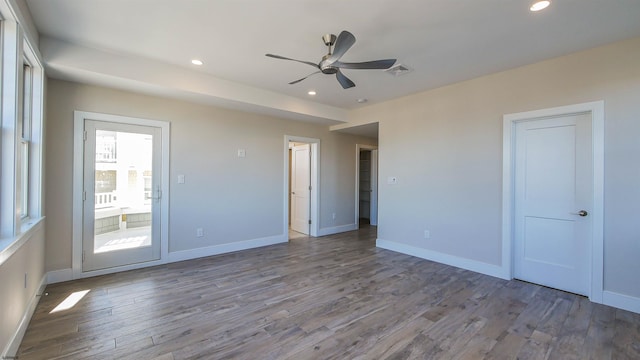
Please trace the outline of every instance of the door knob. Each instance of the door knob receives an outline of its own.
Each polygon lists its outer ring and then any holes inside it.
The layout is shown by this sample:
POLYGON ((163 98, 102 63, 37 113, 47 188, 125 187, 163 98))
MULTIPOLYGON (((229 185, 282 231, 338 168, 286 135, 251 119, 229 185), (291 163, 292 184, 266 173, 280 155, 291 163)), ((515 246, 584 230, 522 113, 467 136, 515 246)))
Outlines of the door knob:
POLYGON ((576 213, 570 213, 574 215, 580 215, 578 216, 584 217, 588 215, 588 212, 585 210, 581 210, 576 213))

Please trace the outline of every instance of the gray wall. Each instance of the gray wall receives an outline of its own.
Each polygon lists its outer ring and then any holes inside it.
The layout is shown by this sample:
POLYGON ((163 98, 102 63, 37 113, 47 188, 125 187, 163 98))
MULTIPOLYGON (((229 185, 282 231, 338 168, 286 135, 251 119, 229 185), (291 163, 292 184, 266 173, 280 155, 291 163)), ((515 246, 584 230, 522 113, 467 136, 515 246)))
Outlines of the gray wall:
POLYGON ((502 116, 506 114, 600 100, 605 100, 605 221, 604 226, 605 256, 605 290, 640 298, 640 222, 638 216, 640 197, 640 38, 629 40, 448 86, 356 110, 349 115, 354 122, 380 121, 379 238, 428 250, 495 265, 501 266, 502 156, 502 116), (398 176, 398 185, 386 185, 387 176, 398 176), (423 239, 424 229, 430 229, 431 239, 423 239))
POLYGON ((354 223, 356 144, 376 144, 375 140, 341 133, 329 132, 327 127, 190 103, 57 80, 49 80, 47 89, 46 202, 47 228, 46 271, 72 268, 72 199, 73 111, 77 110, 171 121, 170 168, 169 251, 178 251, 272 236, 282 234, 284 189, 284 135, 290 135, 317 138, 321 140, 320 167, 320 228, 330 228, 354 223), (195 236, 197 227, 204 227, 205 235, 202 239, 195 236), (185 174, 186 185, 177 184, 177 174, 185 174), (246 149, 246 158, 237 158, 237 149, 246 149), (336 220, 332 220, 332 212, 336 212, 336 220))

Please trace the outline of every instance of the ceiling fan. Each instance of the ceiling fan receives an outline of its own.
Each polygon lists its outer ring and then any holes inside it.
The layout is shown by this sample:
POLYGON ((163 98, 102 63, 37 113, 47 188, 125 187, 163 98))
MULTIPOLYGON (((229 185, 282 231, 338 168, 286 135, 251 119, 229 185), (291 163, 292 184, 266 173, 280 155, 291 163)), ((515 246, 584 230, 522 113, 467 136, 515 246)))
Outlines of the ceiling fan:
POLYGON ((322 37, 324 43, 328 48, 328 54, 322 57, 322 60, 317 64, 312 62, 294 59, 272 54, 266 54, 266 56, 278 59, 289 60, 298 62, 312 66, 319 70, 315 72, 295 81, 289 82, 289 84, 295 84, 302 81, 311 76, 319 73, 328 74, 335 74, 338 81, 345 90, 356 85, 340 71, 342 69, 389 69, 396 61, 396 59, 387 59, 353 63, 341 62, 340 59, 352 46, 356 40, 354 35, 345 30, 340 33, 337 37, 332 34, 327 34, 322 37))

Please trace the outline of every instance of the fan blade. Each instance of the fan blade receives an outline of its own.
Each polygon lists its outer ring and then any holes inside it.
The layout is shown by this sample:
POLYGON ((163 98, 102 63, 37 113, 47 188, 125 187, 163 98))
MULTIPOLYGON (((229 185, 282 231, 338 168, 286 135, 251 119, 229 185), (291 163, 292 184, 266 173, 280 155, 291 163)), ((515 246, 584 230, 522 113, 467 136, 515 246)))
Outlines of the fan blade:
POLYGON ((299 79, 288 83, 291 85, 295 84, 302 81, 311 76, 316 74, 321 73, 321 71, 317 71, 317 72, 312 73, 300 79, 299 79))
POLYGON ((355 87, 355 83, 348 78, 338 69, 337 74, 336 72, 336 77, 339 83, 342 85, 343 89, 347 89, 353 87, 355 87))
POLYGON ((332 66, 341 68, 350 69, 387 69, 394 65, 397 59, 385 59, 383 60, 379 60, 363 62, 353 63, 348 63, 337 61, 332 64, 332 66))
POLYGON ((294 61, 309 65, 314 67, 315 68, 319 68, 318 64, 313 63, 311 62, 294 59, 281 56, 272 54, 265 54, 265 56, 274 58, 279 59, 294 61))
POLYGON ((336 40, 332 55, 327 58, 326 61, 327 64, 331 64, 336 61, 340 59, 350 48, 355 43, 356 39, 354 35, 349 32, 345 30, 340 33, 336 40))

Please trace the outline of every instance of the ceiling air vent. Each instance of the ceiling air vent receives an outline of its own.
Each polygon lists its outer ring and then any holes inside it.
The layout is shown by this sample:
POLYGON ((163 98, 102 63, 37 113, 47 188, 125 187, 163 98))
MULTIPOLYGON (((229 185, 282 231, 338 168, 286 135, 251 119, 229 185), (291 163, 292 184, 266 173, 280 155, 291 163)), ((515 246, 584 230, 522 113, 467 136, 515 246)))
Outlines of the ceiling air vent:
POLYGON ((385 72, 390 74, 396 77, 399 76, 403 75, 412 71, 413 70, 406 66, 401 64, 397 64, 386 70, 384 70, 385 72))

